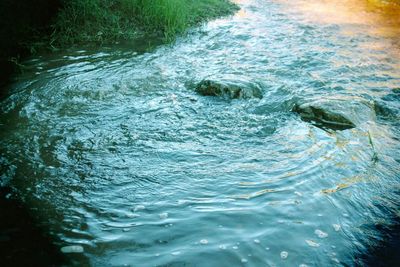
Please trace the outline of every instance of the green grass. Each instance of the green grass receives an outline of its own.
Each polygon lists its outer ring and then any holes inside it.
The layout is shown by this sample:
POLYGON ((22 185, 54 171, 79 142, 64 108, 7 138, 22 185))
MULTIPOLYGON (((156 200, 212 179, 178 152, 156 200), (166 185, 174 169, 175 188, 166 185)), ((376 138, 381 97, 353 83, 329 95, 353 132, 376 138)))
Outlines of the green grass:
POLYGON ((64 7, 60 12, 53 26, 54 30, 51 43, 60 46, 75 44, 98 42, 112 42, 127 39, 132 39, 140 33, 152 33, 161 34, 167 39, 173 39, 177 34, 185 32, 189 27, 210 19, 230 14, 237 10, 237 6, 232 3, 228 0, 64 0, 64 7))
POLYGON ((187 13, 187 1, 177 0, 138 0, 121 0, 121 4, 122 9, 125 13, 126 18, 132 18, 136 19, 136 24, 147 31, 158 31, 163 33, 167 37, 173 35, 174 33, 181 32, 187 27, 188 14, 187 13))

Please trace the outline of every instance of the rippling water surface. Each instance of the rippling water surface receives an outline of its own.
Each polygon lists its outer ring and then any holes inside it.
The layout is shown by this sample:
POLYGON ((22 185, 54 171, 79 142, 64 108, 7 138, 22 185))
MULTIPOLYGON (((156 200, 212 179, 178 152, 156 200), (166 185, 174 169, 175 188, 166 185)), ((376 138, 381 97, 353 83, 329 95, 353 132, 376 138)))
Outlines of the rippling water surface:
MULTIPOLYGON (((150 51, 120 47, 104 48, 100 51, 79 50, 33 59, 27 63, 30 69, 15 82, 8 97, 2 101, 0 120, 1 184, 13 186, 15 192, 36 215, 61 246, 79 245, 84 248, 83 254, 70 254, 76 263, 97 266, 279 266, 315 266, 356 265, 362 262, 359 255, 367 253, 390 236, 390 228, 399 221, 400 122, 400 71, 399 34, 380 34, 379 27, 390 33, 398 31, 396 22, 382 25, 373 20, 357 20, 329 19, 329 13, 323 16, 323 9, 309 8, 310 1, 249 1, 238 1, 243 9, 233 17, 212 22, 169 45, 161 45, 150 51), (377 119, 358 127, 342 131, 323 130, 303 121, 291 110, 297 102, 328 97, 361 98, 374 104, 377 119), (196 82, 209 78, 249 79, 262 86, 263 99, 228 99, 200 96, 193 90, 196 82)), ((363 10, 369 16, 386 15, 363 10)))

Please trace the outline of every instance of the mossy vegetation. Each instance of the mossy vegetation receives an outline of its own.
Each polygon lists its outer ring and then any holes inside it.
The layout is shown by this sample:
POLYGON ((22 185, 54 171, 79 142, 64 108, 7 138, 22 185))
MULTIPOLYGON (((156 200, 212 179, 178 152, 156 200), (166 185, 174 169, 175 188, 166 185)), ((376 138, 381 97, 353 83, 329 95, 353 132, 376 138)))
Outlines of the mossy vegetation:
POLYGON ((184 32, 187 28, 205 20, 229 14, 236 10, 237 6, 232 3, 228 0, 122 0, 64 0, 64 7, 59 14, 54 25, 54 31, 51 42, 57 45, 75 44, 85 42, 111 42, 123 39, 130 39, 136 36, 140 33, 155 33, 164 35, 167 39, 171 39, 178 33, 184 32))

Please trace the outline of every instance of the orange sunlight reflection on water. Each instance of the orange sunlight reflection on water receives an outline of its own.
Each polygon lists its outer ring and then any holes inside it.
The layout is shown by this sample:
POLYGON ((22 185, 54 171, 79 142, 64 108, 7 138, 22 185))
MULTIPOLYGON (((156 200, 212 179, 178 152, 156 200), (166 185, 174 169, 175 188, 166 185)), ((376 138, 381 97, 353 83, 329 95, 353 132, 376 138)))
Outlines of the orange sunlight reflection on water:
POLYGON ((343 33, 347 35, 356 35, 361 31, 366 32, 371 35, 384 38, 384 42, 380 41, 372 42, 362 45, 366 50, 381 50, 390 51, 391 54, 400 59, 400 0, 394 0, 390 1, 378 0, 301 0, 296 1, 290 0, 275 0, 289 6, 291 10, 301 13, 305 17, 305 21, 309 23, 347 25, 362 26, 360 27, 343 27, 343 33))

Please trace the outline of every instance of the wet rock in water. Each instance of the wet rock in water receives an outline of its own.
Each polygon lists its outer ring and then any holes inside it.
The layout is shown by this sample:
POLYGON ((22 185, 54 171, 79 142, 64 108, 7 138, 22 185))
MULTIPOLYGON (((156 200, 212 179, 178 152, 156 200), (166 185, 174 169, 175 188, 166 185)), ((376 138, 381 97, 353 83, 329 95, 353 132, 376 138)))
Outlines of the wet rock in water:
POLYGON ((231 99, 244 99, 257 98, 262 99, 262 91, 259 85, 255 83, 249 81, 239 80, 223 80, 216 81, 207 79, 202 81, 198 83, 195 89, 198 94, 205 96, 219 96, 231 99))
POLYGON ((375 121, 376 117, 373 104, 363 98, 355 97, 338 97, 334 98, 329 98, 313 100, 302 104, 297 104, 293 109, 293 111, 299 114, 304 121, 311 122, 318 127, 336 130, 340 130, 351 129, 369 121, 375 121))
POLYGON ((66 246, 61 248, 61 252, 66 253, 82 253, 84 252, 84 248, 82 246, 78 245, 73 245, 69 246, 66 246))

